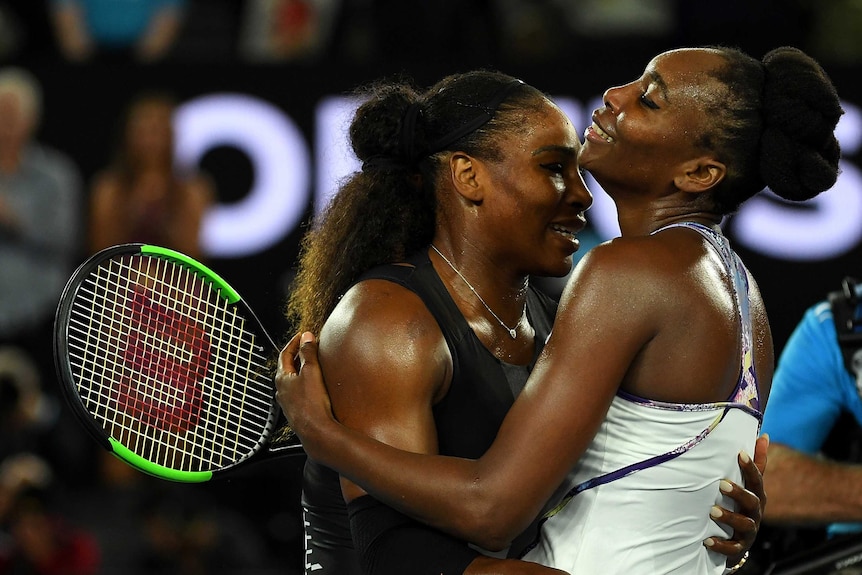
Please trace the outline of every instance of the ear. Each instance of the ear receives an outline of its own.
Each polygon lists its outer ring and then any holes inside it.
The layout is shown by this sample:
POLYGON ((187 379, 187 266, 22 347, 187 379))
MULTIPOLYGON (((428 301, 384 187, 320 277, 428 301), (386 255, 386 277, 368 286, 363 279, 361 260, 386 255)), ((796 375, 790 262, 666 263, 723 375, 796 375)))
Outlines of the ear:
POLYGON ((483 200, 484 194, 483 186, 481 185, 482 177, 480 174, 482 168, 481 164, 478 160, 467 154, 462 152, 455 152, 450 156, 449 164, 452 181, 456 191, 467 200, 474 203, 479 203, 483 200))
POLYGON ((682 167, 681 173, 674 178, 674 183, 678 189, 690 193, 700 193, 708 191, 713 188, 724 179, 726 172, 726 165, 718 161, 711 157, 705 156, 685 162, 682 167))

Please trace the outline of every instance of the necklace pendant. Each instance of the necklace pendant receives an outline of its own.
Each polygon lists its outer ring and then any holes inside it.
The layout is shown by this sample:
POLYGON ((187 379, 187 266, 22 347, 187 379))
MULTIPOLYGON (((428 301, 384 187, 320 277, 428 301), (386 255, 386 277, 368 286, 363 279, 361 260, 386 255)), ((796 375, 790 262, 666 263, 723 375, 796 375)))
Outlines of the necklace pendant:
MULTIPOLYGON (((485 308, 497 321, 503 328, 507 330, 510 336, 513 340, 517 339, 517 333, 516 328, 509 328, 491 308, 479 294, 466 278, 438 248, 432 243, 430 246, 460 278, 467 286, 485 308)), ((520 324, 520 319, 516 326, 520 324)))

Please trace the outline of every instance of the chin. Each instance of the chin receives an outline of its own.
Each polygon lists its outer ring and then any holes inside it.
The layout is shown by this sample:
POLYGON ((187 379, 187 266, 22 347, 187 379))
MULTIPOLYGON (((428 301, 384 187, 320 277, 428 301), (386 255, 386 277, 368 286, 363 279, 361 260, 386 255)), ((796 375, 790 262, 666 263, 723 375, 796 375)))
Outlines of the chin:
POLYGON ((569 274, 572 268, 573 261, 572 255, 571 254, 558 261, 556 265, 551 268, 546 269, 544 274, 546 277, 561 278, 569 274))
POLYGON ((595 178, 595 171, 600 170, 602 159, 607 155, 608 149, 597 146, 595 147, 585 145, 582 147, 578 157, 578 163, 580 168, 589 172, 595 178))

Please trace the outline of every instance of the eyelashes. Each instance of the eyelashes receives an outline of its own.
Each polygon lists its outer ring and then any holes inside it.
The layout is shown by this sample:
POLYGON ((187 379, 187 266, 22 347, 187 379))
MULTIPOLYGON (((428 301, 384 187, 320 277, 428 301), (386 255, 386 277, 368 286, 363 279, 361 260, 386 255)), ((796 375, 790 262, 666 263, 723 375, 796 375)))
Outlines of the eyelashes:
POLYGON ((639 98, 640 102, 645 106, 651 109, 655 110, 659 108, 657 104, 646 96, 646 93, 643 93, 639 98))
POLYGON ((562 163, 548 163, 546 164, 540 164, 543 168, 550 171, 554 173, 561 174, 564 172, 565 168, 562 163))

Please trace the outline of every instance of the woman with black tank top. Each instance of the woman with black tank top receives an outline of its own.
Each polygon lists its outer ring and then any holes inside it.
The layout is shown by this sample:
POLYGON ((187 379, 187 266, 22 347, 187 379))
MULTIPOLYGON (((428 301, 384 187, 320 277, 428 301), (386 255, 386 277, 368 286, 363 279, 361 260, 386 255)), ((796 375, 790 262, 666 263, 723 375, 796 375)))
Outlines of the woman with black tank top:
MULTIPOLYGON (((556 305, 529 283, 529 276, 565 276, 570 270, 591 197, 578 169, 579 138, 563 112, 540 91, 504 74, 481 71, 449 76, 423 93, 401 82, 369 86, 350 126, 351 143, 363 169, 346 181, 304 242, 299 271, 288 308, 296 329, 320 333, 320 358, 332 397, 332 407, 341 422, 392 446, 415 452, 477 459, 488 449, 549 336, 556 305)), ((306 573, 408 574, 561 573, 537 564, 488 555, 461 540, 426 527, 376 500, 350 481, 309 458, 305 471, 303 497, 306 532, 306 573), (356 544, 359 562, 349 545, 356 544)), ((723 520, 739 530, 726 548, 728 555, 752 543, 760 513, 757 496, 734 486, 734 495, 745 500, 750 518, 728 513, 723 520)), ((760 480, 758 468, 751 462, 746 473, 760 480)), ((511 553, 519 552, 523 540, 515 538, 511 553)))

